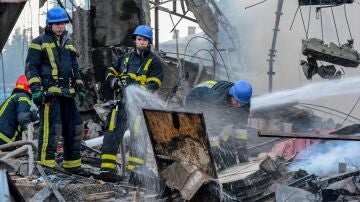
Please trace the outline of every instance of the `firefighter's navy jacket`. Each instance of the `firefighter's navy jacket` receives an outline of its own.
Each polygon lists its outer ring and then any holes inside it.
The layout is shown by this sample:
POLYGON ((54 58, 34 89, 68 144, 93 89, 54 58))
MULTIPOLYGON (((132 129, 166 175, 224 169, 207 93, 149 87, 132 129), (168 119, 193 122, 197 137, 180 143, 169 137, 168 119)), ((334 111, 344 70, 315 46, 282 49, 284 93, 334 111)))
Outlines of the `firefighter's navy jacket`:
POLYGON ((238 125, 238 123, 246 124, 248 120, 250 105, 249 103, 238 108, 233 108, 230 103, 231 96, 229 93, 229 89, 235 84, 227 81, 218 81, 210 80, 202 83, 197 86, 190 91, 186 97, 185 102, 185 107, 190 109, 197 110, 202 112, 206 115, 206 119, 211 123, 207 124, 209 129, 213 126, 216 134, 222 125, 221 124, 227 125, 230 124, 238 125))
MULTIPOLYGON (((163 68, 160 59, 156 56, 148 49, 139 55, 135 50, 122 56, 118 60, 113 66, 108 68, 106 74, 106 79, 108 83, 114 78, 119 78, 129 84, 134 84, 151 91, 156 91, 161 85, 163 77, 163 68)), ((125 108, 125 100, 118 105, 120 107, 113 108, 108 117, 108 131, 105 132, 101 156, 101 169, 116 169, 116 156, 120 142, 126 129, 128 128, 127 115, 125 108)), ((135 150, 136 146, 145 140, 141 133, 139 136, 135 131, 130 138, 130 145, 128 163, 128 170, 135 170, 136 166, 143 166, 145 163, 146 152, 135 150)), ((134 129, 135 127, 129 127, 134 129)))
POLYGON ((30 86, 32 93, 41 90, 56 94, 62 96, 71 97, 75 96, 75 88, 76 84, 83 84, 80 76, 79 67, 77 62, 75 49, 72 41, 69 37, 67 32, 65 31, 61 37, 62 39, 58 41, 58 37, 52 32, 50 27, 47 27, 44 34, 34 39, 30 45, 27 59, 26 60, 26 66, 25 70, 30 86))
POLYGON ((149 90, 154 91, 158 89, 161 85, 163 77, 163 71, 161 62, 159 58, 157 57, 148 49, 140 56, 135 50, 120 57, 117 61, 113 66, 108 68, 106 74, 106 79, 108 82, 113 78, 117 77, 121 79, 124 79, 130 83, 128 84, 138 84, 142 87, 144 87, 149 90))
POLYGON ((10 97, 5 100, 0 106, 0 144, 8 143, 12 142, 16 140, 20 137, 21 139, 21 133, 31 121, 31 116, 30 109, 31 105, 30 96, 27 92, 23 90, 19 90, 15 89, 10 97))

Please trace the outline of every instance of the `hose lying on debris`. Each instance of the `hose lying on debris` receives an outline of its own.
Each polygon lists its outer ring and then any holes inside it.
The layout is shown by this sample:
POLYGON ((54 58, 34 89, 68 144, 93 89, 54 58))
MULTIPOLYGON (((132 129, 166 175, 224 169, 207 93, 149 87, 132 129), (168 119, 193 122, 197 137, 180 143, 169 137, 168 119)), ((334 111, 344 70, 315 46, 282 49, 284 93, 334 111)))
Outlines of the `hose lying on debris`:
POLYGON ((0 150, 2 150, 14 147, 25 145, 31 145, 34 150, 37 150, 37 147, 34 141, 24 140, 26 141, 18 141, 2 145, 0 145, 0 150))

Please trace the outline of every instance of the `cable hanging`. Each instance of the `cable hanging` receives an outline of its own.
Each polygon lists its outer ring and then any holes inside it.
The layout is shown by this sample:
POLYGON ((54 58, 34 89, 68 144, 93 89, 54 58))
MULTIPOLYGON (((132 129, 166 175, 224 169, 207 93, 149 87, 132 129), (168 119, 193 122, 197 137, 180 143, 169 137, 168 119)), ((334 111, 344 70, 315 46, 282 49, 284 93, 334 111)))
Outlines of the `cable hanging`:
MULTIPOLYGON (((187 43, 185 47, 184 54, 184 61, 183 61, 185 65, 185 59, 186 53, 188 46, 192 40, 196 39, 197 38, 201 38, 206 40, 212 44, 214 48, 218 53, 219 54, 224 66, 227 76, 228 80, 230 79, 226 64, 221 53, 215 45, 211 40, 205 37, 201 36, 195 36, 191 38, 187 43)), ((183 67, 184 69, 184 64, 183 67)))
POLYGON ((347 119, 351 114, 354 109, 360 100, 360 95, 357 100, 351 110, 347 115, 342 124, 343 125, 347 119))
MULTIPOLYGON (((300 104, 299 106, 300 106, 307 109, 313 110, 327 114, 338 118, 342 119, 345 118, 339 115, 333 114, 333 113, 322 110, 312 107, 300 104)), ((350 120, 348 121, 354 124, 356 123, 350 120)))
POLYGON ((330 110, 334 112, 336 112, 343 115, 347 116, 359 122, 360 122, 360 119, 351 115, 350 115, 347 113, 340 111, 339 110, 324 106, 315 104, 305 103, 299 103, 299 105, 304 105, 313 106, 325 109, 330 110))
POLYGON ((215 65, 216 67, 215 59, 212 53, 207 49, 202 49, 198 50, 198 51, 194 53, 190 59, 191 62, 192 60, 199 52, 204 51, 208 52, 212 58, 213 66, 213 75, 212 79, 215 79, 216 69, 215 65))
MULTIPOLYGON (((323 25, 322 10, 321 8, 323 7, 316 7, 316 19, 319 19, 319 14, 320 16, 320 22, 321 34, 321 38, 323 42, 324 40, 323 25)), ((322 0, 320 0, 320 5, 322 5, 322 0)))
POLYGON ((345 0, 344 1, 344 13, 347 25, 350 37, 350 40, 353 40, 351 32, 350 27, 347 16, 347 12, 346 7, 345 0))
POLYGON ((292 20, 291 26, 290 26, 289 30, 292 30, 293 25, 298 12, 300 8, 300 6, 298 6, 296 11, 292 20))
POLYGON ((303 26, 305 33, 306 39, 308 39, 308 36, 305 24, 302 12, 301 7, 299 7, 300 14, 303 26))
POLYGON ((306 33, 306 36, 308 36, 309 32, 310 25, 311 15, 312 6, 311 2, 312 4, 311 0, 310 1, 310 5, 308 17, 308 21, 306 33))
POLYGON ((334 24, 337 37, 339 46, 341 45, 340 42, 339 36, 336 23, 334 14, 333 10, 333 6, 329 7, 331 8, 332 15, 334 24))

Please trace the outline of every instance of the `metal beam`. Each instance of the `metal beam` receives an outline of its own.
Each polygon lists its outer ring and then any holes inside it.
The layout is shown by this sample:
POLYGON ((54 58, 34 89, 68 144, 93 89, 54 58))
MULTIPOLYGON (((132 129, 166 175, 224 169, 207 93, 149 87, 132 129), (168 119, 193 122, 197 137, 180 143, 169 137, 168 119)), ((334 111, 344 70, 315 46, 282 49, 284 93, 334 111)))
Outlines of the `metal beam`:
POLYGON ((169 9, 166 8, 161 6, 157 6, 158 9, 162 11, 176 16, 181 17, 190 21, 197 23, 197 20, 189 17, 182 14, 177 13, 169 10, 169 9))
POLYGON ((36 167, 40 174, 43 178, 45 182, 49 187, 50 188, 57 199, 57 200, 61 202, 65 202, 65 200, 61 194, 57 189, 54 184, 53 184, 45 173, 41 165, 40 164, 36 164, 36 167))
POLYGON ((285 133, 281 132, 263 131, 259 131, 258 134, 259 136, 266 137, 273 137, 292 138, 297 138, 304 139, 302 138, 310 139, 314 139, 333 140, 343 140, 356 141, 360 141, 360 134, 351 134, 353 135, 345 134, 322 134, 320 130, 320 132, 306 133, 285 133))
POLYGON ((273 36, 271 48, 270 50, 268 62, 269 62, 269 69, 268 73, 269 77, 269 84, 268 89, 269 87, 269 92, 272 92, 273 76, 276 73, 274 72, 273 71, 273 62, 275 61, 274 59, 276 56, 276 48, 275 50, 276 45, 277 35, 279 30, 279 26, 280 18, 282 14, 282 8, 284 0, 278 0, 276 15, 275 26, 273 30, 274 31, 273 36))
POLYGON ((73 22, 71 17, 67 11, 66 12, 66 7, 62 4, 61 0, 57 0, 57 2, 59 5, 59 6, 65 10, 67 15, 69 19, 69 21, 72 25, 72 21, 73 22))
MULTIPOLYGON (((159 50, 159 7, 157 6, 155 8, 155 13, 154 11, 155 18, 154 16, 155 20, 155 49, 159 50)), ((157 5, 161 2, 159 0, 155 0, 156 5, 157 5)))

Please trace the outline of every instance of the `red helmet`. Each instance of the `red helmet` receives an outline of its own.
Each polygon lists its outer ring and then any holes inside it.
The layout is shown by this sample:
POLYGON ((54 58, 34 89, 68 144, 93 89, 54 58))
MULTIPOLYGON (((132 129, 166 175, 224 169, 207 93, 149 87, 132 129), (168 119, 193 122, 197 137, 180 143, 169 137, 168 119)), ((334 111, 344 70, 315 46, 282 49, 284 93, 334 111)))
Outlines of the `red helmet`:
POLYGON ((29 85, 29 84, 25 75, 23 74, 21 75, 20 75, 16 81, 16 85, 15 88, 27 91, 30 93, 31 93, 31 91, 29 85))

